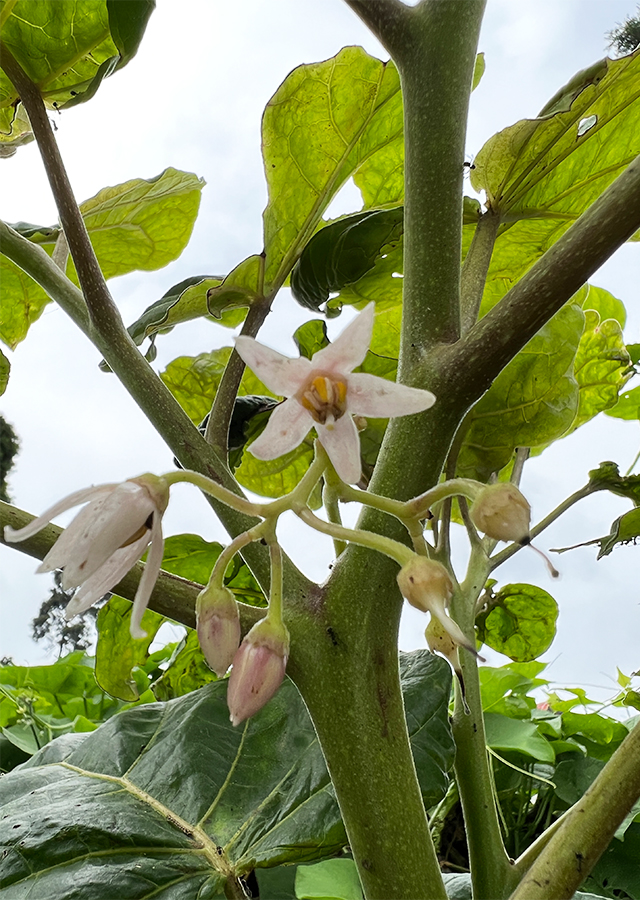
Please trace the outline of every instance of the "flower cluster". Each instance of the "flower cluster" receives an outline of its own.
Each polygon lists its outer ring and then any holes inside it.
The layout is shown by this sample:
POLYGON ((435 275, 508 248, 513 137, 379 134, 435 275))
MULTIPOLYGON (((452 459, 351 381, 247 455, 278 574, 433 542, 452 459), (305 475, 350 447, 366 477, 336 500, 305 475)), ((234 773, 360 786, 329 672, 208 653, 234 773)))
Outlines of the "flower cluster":
POLYGON ((148 474, 117 484, 105 484, 80 490, 62 499, 22 529, 15 530, 7 526, 4 533, 6 542, 17 542, 27 539, 42 529, 56 516, 82 503, 86 503, 46 556, 38 568, 39 573, 63 569, 61 587, 65 590, 78 589, 66 608, 65 617, 69 619, 83 612, 112 589, 142 556, 150 545, 148 559, 135 596, 130 626, 132 638, 142 638, 146 636, 140 624, 160 569, 163 552, 161 520, 169 499, 169 488, 163 478, 148 474))

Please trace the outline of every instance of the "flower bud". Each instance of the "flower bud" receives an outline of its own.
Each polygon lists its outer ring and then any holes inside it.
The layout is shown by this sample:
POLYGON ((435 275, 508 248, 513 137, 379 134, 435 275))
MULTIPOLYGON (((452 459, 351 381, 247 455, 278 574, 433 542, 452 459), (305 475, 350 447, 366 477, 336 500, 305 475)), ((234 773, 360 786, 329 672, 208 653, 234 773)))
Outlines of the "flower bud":
POLYGON ((524 545, 530 542, 530 525, 531 511, 529 503, 516 486, 508 482, 501 482, 485 487, 471 506, 470 513, 471 520, 478 530, 493 539, 508 542, 514 541, 524 545))
POLYGON ((265 618, 254 625, 245 638, 233 658, 233 665, 229 679, 227 699, 231 722, 235 726, 256 713, 273 697, 283 680, 289 652, 289 635, 285 625, 265 618))
POLYGON ((226 587, 217 586, 204 589, 198 596, 196 603, 196 624, 199 642, 206 661, 210 668, 220 677, 224 676, 231 664, 239 646, 241 634, 240 622, 237 604, 233 593, 226 587))
POLYGON ((435 654, 436 653, 446 658, 456 673, 460 675, 461 669, 457 644, 445 630, 439 619, 432 617, 425 631, 425 638, 430 651, 435 654))
POLYGON ((424 612, 428 612, 440 622, 445 631, 457 644, 477 655, 474 645, 466 637, 455 621, 447 615, 446 608, 453 594, 454 584, 447 570, 441 563, 416 555, 398 572, 397 580, 402 594, 412 606, 424 612))

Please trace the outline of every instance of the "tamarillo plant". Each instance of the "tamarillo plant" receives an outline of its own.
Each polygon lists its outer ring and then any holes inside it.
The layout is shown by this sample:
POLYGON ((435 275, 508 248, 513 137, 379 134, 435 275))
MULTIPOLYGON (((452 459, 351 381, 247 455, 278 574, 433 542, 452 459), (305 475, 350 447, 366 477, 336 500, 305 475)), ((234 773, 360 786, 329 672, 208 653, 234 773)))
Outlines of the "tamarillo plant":
MULTIPOLYGON (((5 156, 36 140, 60 217, 55 227, 1 223, 1 338, 14 349, 49 302, 56 302, 87 337, 176 457, 177 470, 78 490, 37 517, 0 502, 4 541, 40 559, 42 571, 62 569, 62 588, 78 590, 66 609, 70 618, 113 591, 98 615, 95 672, 81 653, 37 675, 2 666, 4 740, 20 751, 0 783, 0 892, 3 897, 190 898, 295 896, 446 899, 448 887, 479 900, 572 898, 618 834, 634 845, 640 782, 640 728, 609 722, 615 753, 594 750, 604 725, 578 726, 557 698, 533 714, 540 657, 554 637, 557 606, 549 593, 525 583, 494 590, 493 572, 575 504, 599 490, 622 495, 634 505, 599 542, 601 555, 640 535, 638 479, 607 462, 589 473, 585 485, 536 525, 518 485, 527 457, 608 409, 633 420, 639 406, 625 389, 639 355, 623 341, 620 301, 587 285, 594 272, 640 229, 640 51, 594 63, 561 88, 536 118, 522 120, 489 139, 474 159, 470 183, 483 202, 462 193, 469 96, 483 74, 478 38, 486 0, 345 0, 390 54, 384 63, 355 46, 291 72, 264 109, 261 138, 268 192, 262 247, 223 277, 195 276, 172 286, 127 329, 106 281, 137 268, 160 268, 183 251, 197 214, 202 182, 176 169, 108 188, 78 205, 48 115, 91 100, 103 81, 134 58, 154 6, 152 0, 6 0, 0 7, 0 145, 5 156), (154 371, 155 345, 164 331, 201 317, 242 328, 234 346, 154 371), (231 537, 225 548, 190 534, 163 539, 160 522, 178 482, 201 489, 231 537), (281 550, 277 525, 284 512, 334 541, 335 560, 325 584, 311 582, 281 550), (301 356, 289 359, 255 338, 288 286, 299 303, 317 315, 294 333, 301 356), (455 806, 464 823, 463 880, 445 883, 437 855, 455 806), (426 614, 428 652, 397 653, 402 598, 426 614), (513 771, 530 786, 522 814, 531 826, 520 844, 509 831, 506 778, 513 771), (492 675, 478 666, 483 642, 515 661, 501 674, 511 685, 484 715, 492 675), (324 216, 338 190, 353 177, 363 207, 329 222, 324 216), (150 655, 151 641, 167 618, 188 629, 180 644, 150 655), (464 524, 470 549, 466 572, 453 570, 451 523, 464 524), (349 305, 359 312, 332 343, 324 323, 349 305), (59 512, 83 504, 68 530, 49 523, 59 512), (342 524, 341 503, 363 507, 356 527, 342 524), (295 886, 268 880, 298 866, 295 886), (301 864, 325 861, 321 876, 301 864)), ((637 695, 625 681, 620 702, 638 708, 637 695)), ((9 383, 9 361, 0 356, 1 388, 9 383)))

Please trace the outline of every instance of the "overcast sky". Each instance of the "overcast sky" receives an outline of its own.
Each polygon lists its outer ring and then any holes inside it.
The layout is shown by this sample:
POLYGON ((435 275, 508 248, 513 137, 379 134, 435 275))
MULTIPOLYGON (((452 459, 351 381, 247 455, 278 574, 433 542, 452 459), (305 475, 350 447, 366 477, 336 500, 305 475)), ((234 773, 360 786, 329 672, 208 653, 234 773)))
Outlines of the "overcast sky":
MULTIPOLYGON (((293 67, 333 56, 344 45, 357 44, 384 59, 387 55, 341 0, 245 0, 240 4, 211 0, 159 0, 137 58, 104 84, 92 101, 55 117, 58 140, 79 202, 103 188, 136 177, 150 178, 170 166, 194 172, 207 181, 193 238, 181 258, 157 273, 135 273, 109 282, 127 325, 171 286, 189 275, 227 272, 243 258, 262 249, 261 228, 266 195, 260 152, 260 117, 265 104, 293 67)), ((12 373, 0 410, 20 435, 21 451, 9 483, 15 504, 36 514, 67 493, 89 484, 121 480, 145 472, 171 469, 173 457, 114 378, 98 371, 99 354, 52 303, 11 357, 12 373)), ((466 151, 473 157, 492 134, 523 117, 533 116, 574 73, 607 54, 606 32, 637 8, 633 0, 489 0, 480 46, 486 55, 486 73, 472 100, 466 151)), ((639 548, 623 547, 596 564, 593 547, 556 558, 563 575, 560 583, 551 582, 541 561, 530 551, 523 552, 497 573, 501 584, 519 581, 535 583, 552 592, 561 605, 558 637, 544 659, 550 662, 547 675, 559 683, 594 684, 613 694, 616 665, 628 674, 640 668, 639 548)), ((639 426, 602 416, 526 465, 523 486, 538 520, 586 480, 588 470, 609 458, 627 469, 640 445, 639 426)), ((52 660, 51 650, 30 640, 30 622, 49 590, 48 576, 35 576, 33 559, 0 545, 0 656, 10 655, 18 665, 52 660)), ((34 143, 0 164, 1 215, 5 220, 52 224, 58 218, 34 143)), ((567 545, 606 534, 613 519, 630 507, 622 499, 596 494, 541 537, 541 548, 567 545)), ((625 246, 592 280, 624 300, 628 310, 627 341, 639 341, 639 244, 625 246)), ((193 488, 178 486, 165 518, 167 533, 198 532, 209 540, 225 538, 206 503, 193 488)), ((231 343, 228 330, 199 322, 184 325, 158 340, 157 370, 179 355, 193 355, 231 343)), ((304 571, 320 580, 325 577, 331 547, 314 533, 302 536, 299 523, 282 522, 280 539, 304 571)), ((285 352, 293 352, 290 334, 309 316, 283 292, 260 338, 285 352)), ((400 645, 407 650, 423 645, 424 618, 412 609, 403 620, 400 645)), ((357 191, 349 186, 331 208, 334 214, 358 209, 357 191)), ((346 315, 328 325, 334 336, 346 323, 346 315)))

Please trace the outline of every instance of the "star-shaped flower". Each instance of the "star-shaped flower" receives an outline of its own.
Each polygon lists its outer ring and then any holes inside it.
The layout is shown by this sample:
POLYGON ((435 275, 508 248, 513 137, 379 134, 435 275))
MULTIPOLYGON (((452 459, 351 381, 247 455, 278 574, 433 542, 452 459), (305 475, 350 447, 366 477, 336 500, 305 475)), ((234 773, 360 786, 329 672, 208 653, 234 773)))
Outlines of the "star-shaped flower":
POLYGON ((353 416, 392 417, 418 413, 432 406, 436 399, 431 392, 399 384, 371 374, 352 372, 364 361, 371 341, 375 308, 372 302, 352 321, 332 344, 316 353, 311 360, 304 358, 291 359, 249 337, 241 336, 236 339, 236 350, 244 361, 272 392, 288 399, 274 410, 264 431, 248 448, 255 457, 264 460, 274 459, 292 450, 304 440, 311 427, 315 427, 319 438, 340 478, 347 483, 357 483, 361 476, 360 440, 353 416))
POLYGON ((160 568, 163 552, 161 520, 169 500, 169 488, 163 478, 148 474, 117 484, 105 484, 77 491, 61 500, 22 529, 15 530, 7 526, 4 533, 6 542, 17 542, 29 538, 47 525, 55 516, 82 503, 87 503, 63 532, 36 571, 45 573, 61 568, 63 590, 78 589, 66 608, 65 617, 69 619, 84 611, 113 588, 141 557, 151 543, 151 549, 135 596, 130 626, 132 637, 139 638, 147 636, 140 624, 160 568))

